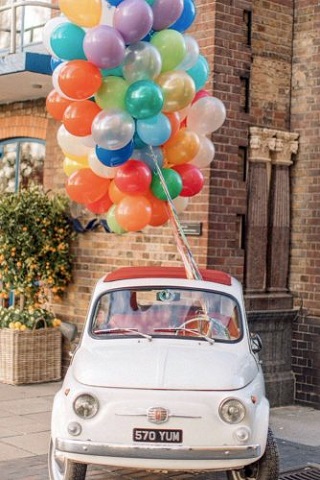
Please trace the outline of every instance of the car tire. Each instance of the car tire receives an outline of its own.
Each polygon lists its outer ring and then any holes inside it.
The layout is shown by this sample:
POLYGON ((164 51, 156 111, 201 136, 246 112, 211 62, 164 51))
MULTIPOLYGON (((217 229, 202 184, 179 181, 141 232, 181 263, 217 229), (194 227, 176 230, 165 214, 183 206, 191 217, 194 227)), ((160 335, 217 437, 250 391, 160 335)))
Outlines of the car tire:
POLYGON ((266 449, 264 454, 258 461, 243 468, 239 470, 233 470, 227 472, 227 476, 228 480, 278 480, 279 474, 279 454, 277 444, 272 431, 269 427, 267 438, 266 449))
POLYGON ((49 451, 48 462, 49 476, 50 480, 85 480, 87 468, 87 464, 77 463, 68 460, 62 462, 57 459, 55 455, 55 452, 52 440, 51 439, 49 451))

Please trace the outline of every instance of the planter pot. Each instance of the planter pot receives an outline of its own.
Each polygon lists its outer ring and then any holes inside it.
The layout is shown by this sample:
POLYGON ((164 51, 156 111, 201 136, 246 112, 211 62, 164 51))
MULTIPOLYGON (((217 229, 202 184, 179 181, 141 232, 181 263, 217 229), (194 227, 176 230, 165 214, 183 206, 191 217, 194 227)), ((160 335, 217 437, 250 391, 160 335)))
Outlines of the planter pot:
POLYGON ((4 328, 0 330, 0 382, 16 385, 56 381, 61 379, 61 347, 62 341, 61 332, 56 328, 45 328, 21 331, 4 328))

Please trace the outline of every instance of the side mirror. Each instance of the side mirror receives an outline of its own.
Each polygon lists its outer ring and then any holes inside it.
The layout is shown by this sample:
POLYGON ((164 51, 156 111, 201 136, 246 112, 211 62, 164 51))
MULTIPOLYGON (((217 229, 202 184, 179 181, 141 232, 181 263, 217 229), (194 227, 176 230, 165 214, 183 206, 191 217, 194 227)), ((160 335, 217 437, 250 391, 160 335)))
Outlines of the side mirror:
POLYGON ((62 321, 62 322, 59 328, 62 334, 70 343, 74 341, 77 336, 78 332, 77 326, 69 322, 62 321))
POLYGON ((252 351, 255 353, 259 353, 262 349, 262 340, 259 334, 255 333, 252 333, 250 337, 252 351))

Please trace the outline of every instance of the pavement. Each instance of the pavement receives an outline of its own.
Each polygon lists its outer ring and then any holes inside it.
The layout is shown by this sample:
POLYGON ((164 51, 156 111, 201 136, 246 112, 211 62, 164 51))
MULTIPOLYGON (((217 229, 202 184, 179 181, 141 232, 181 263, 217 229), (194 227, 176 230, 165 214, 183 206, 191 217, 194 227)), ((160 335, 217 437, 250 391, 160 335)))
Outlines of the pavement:
MULTIPOLYGON (((48 480, 47 456, 50 434, 50 419, 53 396, 61 386, 59 382, 21 386, 13 386, 0 383, 0 480, 48 480)), ((284 472, 308 466, 320 468, 320 411, 309 407, 295 405, 271 409, 271 426, 277 439, 280 453, 280 470, 284 472)), ((174 473, 170 474, 132 471, 113 468, 90 467, 87 474, 88 480, 104 480, 108 479, 117 480, 129 479, 158 480, 168 479, 183 480, 192 478, 221 480, 226 478, 224 473, 206 474, 174 473)))

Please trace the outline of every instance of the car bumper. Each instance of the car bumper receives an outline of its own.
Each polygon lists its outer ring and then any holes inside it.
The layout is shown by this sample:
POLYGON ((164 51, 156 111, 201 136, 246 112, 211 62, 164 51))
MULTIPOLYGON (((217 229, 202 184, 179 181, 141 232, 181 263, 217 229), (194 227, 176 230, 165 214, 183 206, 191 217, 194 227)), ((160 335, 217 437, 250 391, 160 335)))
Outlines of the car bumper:
POLYGON ((68 439, 57 438, 55 443, 56 455, 69 458, 78 462, 108 465, 152 468, 181 469, 223 469, 234 468, 249 464, 260 458, 261 454, 261 446, 256 444, 237 446, 196 447, 180 446, 172 446, 168 447, 160 446, 123 446, 68 439))

